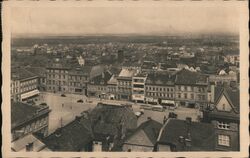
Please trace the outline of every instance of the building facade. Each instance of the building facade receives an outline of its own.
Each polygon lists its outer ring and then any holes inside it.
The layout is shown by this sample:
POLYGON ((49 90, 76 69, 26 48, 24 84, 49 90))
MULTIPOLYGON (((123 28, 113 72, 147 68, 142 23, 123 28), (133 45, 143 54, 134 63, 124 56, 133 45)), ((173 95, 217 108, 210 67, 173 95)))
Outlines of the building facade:
POLYGON ((145 98, 145 102, 151 104, 160 104, 169 101, 174 101, 175 99, 175 84, 174 86, 175 75, 170 74, 166 73, 167 74, 157 73, 152 73, 148 75, 146 82, 146 89, 145 98))
POLYGON ((192 72, 188 70, 183 69, 176 74, 175 85, 175 99, 177 104, 183 106, 189 106, 193 107, 197 106, 201 106, 207 103, 208 82, 208 78, 207 76, 196 72, 192 72))
POLYGON ((132 77, 132 101, 137 102, 144 103, 145 97, 145 84, 147 76, 147 74, 138 74, 132 77))
POLYGON ((48 123, 49 115, 50 111, 51 111, 47 105, 34 106, 19 102, 12 102, 11 105, 11 127, 12 141, 14 141, 25 136, 29 134, 37 133, 39 136, 44 137, 48 135, 48 123))
POLYGON ((23 68, 13 68, 11 71, 11 99, 14 101, 24 101, 28 102, 34 99, 39 95, 38 84, 38 76, 37 76, 31 72, 23 68))

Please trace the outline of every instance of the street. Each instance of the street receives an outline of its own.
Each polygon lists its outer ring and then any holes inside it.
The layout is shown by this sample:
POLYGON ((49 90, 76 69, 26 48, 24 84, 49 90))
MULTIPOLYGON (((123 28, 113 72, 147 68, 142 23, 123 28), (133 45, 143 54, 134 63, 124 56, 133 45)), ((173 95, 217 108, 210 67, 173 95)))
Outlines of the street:
MULTIPOLYGON (((142 104, 136 104, 128 101, 106 100, 101 100, 98 98, 87 98, 86 96, 73 94, 64 94, 67 96, 63 97, 62 98, 61 94, 49 93, 45 92, 47 93, 41 93, 40 96, 39 101, 37 101, 37 104, 43 103, 47 103, 47 104, 50 108, 52 110, 49 116, 49 134, 53 133, 56 129, 67 124, 76 118, 75 117, 75 116, 80 115, 82 111, 84 111, 93 108, 98 104, 96 103, 103 101, 113 103, 117 103, 122 104, 129 103, 134 105, 132 107, 134 112, 136 112, 140 111, 140 105, 142 104), (77 103, 78 99, 83 99, 83 103, 77 103)), ((139 126, 141 123, 145 122, 148 118, 149 117, 161 123, 163 122, 163 120, 164 116, 168 117, 169 112, 173 112, 177 114, 178 115, 178 119, 186 119, 186 117, 191 117, 193 121, 197 121, 197 109, 186 108, 182 107, 178 107, 178 108, 173 111, 174 110, 166 110, 162 112, 149 110, 144 110, 144 114, 139 117, 137 125, 139 126)))

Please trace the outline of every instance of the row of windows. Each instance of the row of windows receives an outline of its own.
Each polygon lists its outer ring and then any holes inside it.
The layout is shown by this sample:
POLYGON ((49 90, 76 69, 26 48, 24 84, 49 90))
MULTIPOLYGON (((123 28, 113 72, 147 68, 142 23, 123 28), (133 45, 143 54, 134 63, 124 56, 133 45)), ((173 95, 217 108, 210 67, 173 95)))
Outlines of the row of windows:
POLYGON ((35 85, 27 87, 25 87, 20 89, 20 92, 24 92, 32 90, 37 88, 37 86, 35 85))
MULTIPOLYGON (((194 87, 190 86, 177 86, 177 90, 182 91, 194 91, 194 87)), ((205 92, 205 88, 203 87, 198 87, 198 92, 205 92)))
POLYGON ((174 88, 169 88, 155 87, 148 86, 147 85, 146 90, 159 91, 163 92, 161 91, 166 92, 166 91, 169 92, 173 92, 174 90, 174 88))
POLYGON ((42 120, 37 120, 37 121, 32 123, 32 124, 27 125, 27 126, 22 128, 22 130, 24 133, 25 134, 30 133, 28 132, 32 132, 38 129, 43 126, 48 124, 48 118, 46 117, 44 118, 40 119, 42 120))
POLYGON ((54 73, 68 73, 68 71, 66 70, 54 70, 48 69, 47 72, 54 73))
POLYGON ((20 83, 20 85, 21 87, 26 86, 33 84, 36 84, 37 82, 37 80, 28 80, 30 81, 25 81, 20 83))
POLYGON ((131 86, 131 82, 129 81, 120 81, 119 80, 118 85, 131 86))
POLYGON ((191 98, 189 99, 194 99, 194 94, 190 94, 190 96, 189 98, 187 93, 183 93, 182 95, 182 93, 178 93, 177 96, 178 98, 182 98, 186 99, 191 98))
POLYGON ((54 75, 48 74, 47 77, 49 78, 53 78, 66 79, 66 76, 64 75, 58 75, 52 74, 54 75))
POLYGON ((146 92, 147 96, 152 96, 163 97, 174 98, 174 94, 170 94, 160 93, 147 93, 146 92))
POLYGON ((230 145, 230 137, 227 135, 218 135, 218 144, 220 145, 229 147, 230 145))

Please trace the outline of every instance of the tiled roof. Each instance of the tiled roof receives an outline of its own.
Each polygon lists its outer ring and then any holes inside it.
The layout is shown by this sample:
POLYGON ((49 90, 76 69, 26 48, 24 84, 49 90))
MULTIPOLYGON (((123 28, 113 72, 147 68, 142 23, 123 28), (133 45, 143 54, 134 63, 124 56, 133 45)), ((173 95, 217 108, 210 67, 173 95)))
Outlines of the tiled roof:
POLYGON ((151 73, 147 76, 146 83, 146 84, 151 85, 151 84, 158 85, 174 85, 175 78, 176 76, 172 74, 168 73, 158 73, 154 72, 156 73, 151 73))
POLYGON ((188 70, 184 69, 183 69, 181 70, 177 73, 177 74, 175 83, 178 84, 187 85, 204 84, 208 84, 207 76, 196 72, 192 72, 188 70))
MULTIPOLYGON (((162 124, 154 120, 150 119, 151 120, 148 120, 142 123, 135 131, 131 133, 126 137, 124 141, 125 143, 129 143, 130 142, 129 139, 130 138, 135 135, 140 131, 142 131, 146 134, 147 138, 151 141, 152 144, 154 144, 158 141, 157 140, 161 127, 162 127, 162 124)), ((143 142, 138 142, 139 145, 146 145, 148 144, 143 144, 143 142)))
POLYGON ((24 68, 18 67, 14 68, 12 68, 11 71, 11 79, 14 80, 21 80, 30 78, 35 77, 37 77, 37 75, 29 71, 24 68))
POLYGON ((189 124, 184 120, 173 119, 169 119, 164 125, 162 130, 160 133, 158 140, 159 144, 171 144, 176 146, 176 150, 179 151, 183 151, 182 146, 179 140, 179 137, 182 136, 186 139, 188 137, 188 133, 190 133, 191 141, 191 146, 190 150, 193 151, 211 151, 215 150, 215 145, 216 141, 215 136, 215 132, 214 128, 212 124, 196 122, 191 122, 191 124, 189 124))
POLYGON ((106 85, 109 80, 111 79, 112 75, 110 72, 106 71, 101 74, 92 78, 90 82, 90 84, 99 85, 106 85))
POLYGON ((39 107, 33 106, 19 102, 12 102, 11 105, 11 127, 13 128, 26 121, 33 118, 36 114, 38 112, 36 111, 40 109, 39 107))
POLYGON ((98 104, 91 112, 90 116, 94 123, 94 134, 100 134, 107 135, 105 134, 113 135, 117 134, 118 130, 118 126, 122 124, 126 129, 135 129, 137 126, 137 119, 132 110, 126 107, 122 106, 112 105, 108 105, 100 103, 98 103, 98 104))
POLYGON ((92 131, 86 126, 86 122, 90 122, 82 117, 79 118, 75 119, 75 120, 63 127, 59 129, 55 132, 50 135, 43 140, 43 141, 47 146, 47 147, 53 151, 79 151, 84 148, 92 142, 93 138, 92 131))

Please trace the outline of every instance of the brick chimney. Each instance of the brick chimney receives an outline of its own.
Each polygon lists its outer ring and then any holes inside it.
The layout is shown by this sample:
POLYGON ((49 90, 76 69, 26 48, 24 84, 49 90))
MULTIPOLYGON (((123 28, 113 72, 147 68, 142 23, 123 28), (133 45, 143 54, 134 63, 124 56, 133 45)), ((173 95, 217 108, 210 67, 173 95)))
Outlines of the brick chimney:
POLYGON ((33 151, 34 144, 33 143, 33 142, 26 144, 26 151, 28 152, 33 151))

